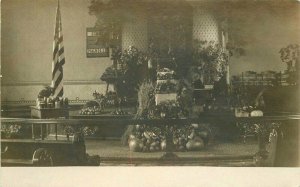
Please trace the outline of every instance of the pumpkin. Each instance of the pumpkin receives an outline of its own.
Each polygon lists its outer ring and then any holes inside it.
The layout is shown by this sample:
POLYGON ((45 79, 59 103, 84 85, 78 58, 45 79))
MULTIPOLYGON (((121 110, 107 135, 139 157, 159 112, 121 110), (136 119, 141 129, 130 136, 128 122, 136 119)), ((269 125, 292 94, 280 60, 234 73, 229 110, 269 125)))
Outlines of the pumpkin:
POLYGON ((141 128, 141 127, 138 123, 136 126, 135 124, 135 128, 138 132, 141 128))
POLYGON ((136 135, 131 134, 129 136, 129 140, 137 138, 134 136, 136 135))
POLYGON ((166 140, 163 140, 161 143, 161 150, 164 150, 162 151, 166 150, 166 140))
POLYGON ((195 132, 194 129, 188 137, 189 139, 193 139, 195 136, 195 132))
POLYGON ((187 142, 186 147, 188 151, 193 151, 200 150, 204 147, 204 143, 202 139, 199 137, 196 138, 191 140, 190 140, 187 142))
POLYGON ((141 151, 141 146, 142 144, 140 140, 136 138, 133 138, 129 140, 129 147, 130 151, 135 151, 133 152, 141 151))
POLYGON ((155 147, 154 146, 150 146, 150 150, 149 148, 150 152, 151 152, 155 151, 155 147))
POLYGON ((263 112, 260 110, 253 110, 250 114, 251 117, 258 117, 263 116, 263 112))
POLYGON ((195 124, 191 124, 192 127, 196 129, 199 128, 199 124, 193 123, 195 124))
POLYGON ((198 133, 201 138, 204 139, 208 140, 209 138, 209 132, 205 130, 203 131, 202 131, 198 133))
POLYGON ((179 151, 184 151, 185 150, 185 146, 181 146, 183 145, 179 146, 179 151))

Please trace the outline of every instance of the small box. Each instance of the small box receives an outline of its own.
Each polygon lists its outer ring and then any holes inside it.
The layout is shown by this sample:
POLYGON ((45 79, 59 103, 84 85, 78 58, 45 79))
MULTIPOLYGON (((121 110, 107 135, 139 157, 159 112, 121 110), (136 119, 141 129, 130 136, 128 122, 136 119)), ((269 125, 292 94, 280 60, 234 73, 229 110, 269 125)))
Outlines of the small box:
POLYGON ((155 101, 156 105, 160 104, 162 102, 170 100, 176 100, 177 98, 177 93, 169 93, 165 94, 155 94, 155 101))
POLYGON ((57 118, 62 117, 69 118, 69 108, 65 107, 66 108, 39 108, 35 106, 31 106, 31 117, 34 118, 44 119, 49 118, 57 118))

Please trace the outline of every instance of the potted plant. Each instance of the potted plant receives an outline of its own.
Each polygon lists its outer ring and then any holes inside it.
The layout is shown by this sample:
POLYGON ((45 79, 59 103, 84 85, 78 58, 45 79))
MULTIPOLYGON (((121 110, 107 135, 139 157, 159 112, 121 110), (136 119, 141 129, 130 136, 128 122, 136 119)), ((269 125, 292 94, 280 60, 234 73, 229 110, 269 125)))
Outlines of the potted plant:
POLYGON ((214 82, 219 80, 221 77, 225 75, 226 71, 226 67, 228 64, 229 55, 226 52, 221 45, 215 43, 215 42, 211 41, 209 42, 205 41, 201 41, 195 40, 194 43, 192 57, 193 64, 196 68, 199 73, 203 83, 207 85, 213 85, 214 82))
POLYGON ((299 70, 300 52, 300 46, 297 44, 291 44, 286 47, 280 49, 279 54, 280 52, 280 57, 282 61, 283 62, 287 64, 287 69, 286 71, 288 75, 287 81, 288 83, 293 85, 297 83, 299 80, 298 73, 299 75, 299 70))

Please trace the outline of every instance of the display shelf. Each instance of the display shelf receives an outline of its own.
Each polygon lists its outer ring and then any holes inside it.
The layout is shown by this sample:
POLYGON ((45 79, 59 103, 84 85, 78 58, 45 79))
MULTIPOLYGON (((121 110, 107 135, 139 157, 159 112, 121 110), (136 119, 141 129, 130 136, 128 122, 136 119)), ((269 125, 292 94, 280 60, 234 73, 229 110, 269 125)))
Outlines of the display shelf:
POLYGON ((174 152, 179 157, 175 160, 170 159, 168 160, 164 160, 160 158, 164 155, 164 151, 154 152, 133 152, 129 151, 128 147, 122 146, 119 141, 108 141, 86 140, 87 153, 99 155, 102 161, 100 165, 106 166, 115 165, 132 165, 136 166, 157 165, 208 165, 215 166, 213 165, 226 166, 237 166, 238 164, 242 164, 239 166, 254 166, 253 156, 257 150, 257 143, 253 141, 245 144, 238 141, 229 143, 224 143, 220 142, 212 144, 207 148, 200 151, 184 152, 174 152))
POLYGON ((107 114, 91 115, 79 115, 75 114, 77 115, 72 115, 71 114, 70 119, 133 119, 134 117, 135 116, 130 114, 126 115, 117 115, 107 114))
POLYGON ((30 106, 31 110, 31 117, 34 118, 38 118, 42 119, 49 118, 57 118, 61 117, 68 118, 69 116, 69 107, 55 108, 39 108, 35 106, 30 106))
MULTIPOLYGON (((64 125, 69 125, 78 127, 83 126, 104 126, 110 124, 114 124, 111 128, 117 128, 123 126, 140 123, 141 124, 159 126, 163 128, 167 125, 175 125, 179 126, 190 123, 208 123, 220 128, 224 134, 229 124, 237 129, 239 128, 239 124, 253 131, 256 135, 253 140, 243 142, 241 139, 237 141, 229 134, 209 143, 204 149, 194 152, 177 152, 171 149, 167 149, 166 152, 130 152, 128 146, 122 146, 121 141, 86 139, 87 154, 96 154, 100 156, 102 165, 207 165, 230 166, 271 166, 274 164, 278 150, 277 148, 277 142, 282 142, 281 131, 281 129, 292 127, 297 129, 299 124, 300 114, 289 114, 285 113, 280 115, 274 115, 258 117, 249 117, 237 118, 232 115, 203 115, 196 118, 184 119, 143 119, 135 120, 130 116, 117 118, 113 117, 94 116, 94 118, 90 116, 77 116, 78 119, 42 119, 20 118, 1 118, 1 123, 6 125, 15 124, 31 126, 33 124, 39 126, 43 124, 64 125), (171 153, 177 157, 167 158, 163 156, 171 153), (251 127, 255 127, 253 130, 251 127)), ((48 140, 46 136, 44 140, 35 140, 45 145, 48 140)), ((21 140, 18 142, 13 142, 17 146, 26 143, 21 140)), ((53 148, 61 144, 53 143, 53 148)), ((285 149, 286 145, 280 149, 282 153, 285 149)), ((1 144, 5 144, 7 140, 3 140, 1 144)), ((284 135, 286 139, 289 135, 284 135)), ((283 142, 279 144, 284 146, 283 142)), ((297 147, 294 152, 297 152, 297 147)))

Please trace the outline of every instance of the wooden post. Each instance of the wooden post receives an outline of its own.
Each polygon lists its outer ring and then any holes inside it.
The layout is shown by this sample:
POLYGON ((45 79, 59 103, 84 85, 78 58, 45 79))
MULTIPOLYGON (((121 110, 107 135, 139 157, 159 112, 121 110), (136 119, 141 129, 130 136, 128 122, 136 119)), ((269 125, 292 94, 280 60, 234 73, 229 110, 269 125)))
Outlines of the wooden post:
POLYGON ((41 140, 44 140, 43 133, 43 124, 41 124, 41 140))
POLYGON ((34 130, 34 124, 32 124, 32 139, 35 139, 34 130))
POLYGON ((57 129, 57 124, 55 124, 55 139, 58 140, 57 129))
POLYGON ((49 124, 46 124, 46 134, 47 138, 49 134, 50 129, 49 131, 49 124))

